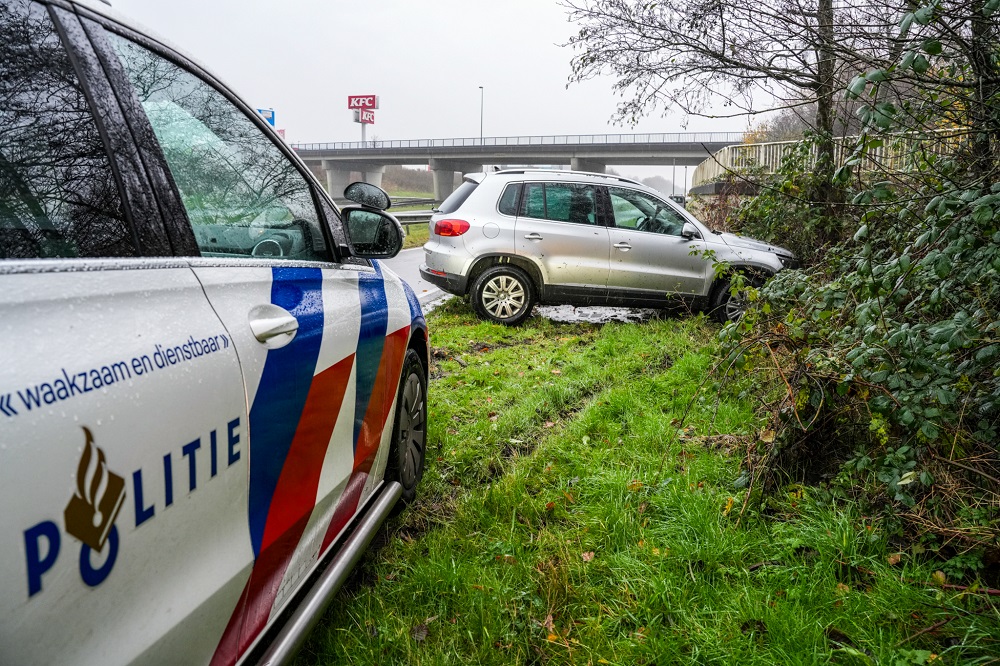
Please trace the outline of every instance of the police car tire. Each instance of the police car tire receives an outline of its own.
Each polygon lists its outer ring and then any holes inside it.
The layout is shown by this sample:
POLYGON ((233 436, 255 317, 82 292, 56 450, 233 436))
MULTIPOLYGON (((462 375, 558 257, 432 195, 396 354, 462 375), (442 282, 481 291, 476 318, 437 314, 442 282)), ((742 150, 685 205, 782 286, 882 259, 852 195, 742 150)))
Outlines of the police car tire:
POLYGON ((531 315, 535 303, 534 286, 528 274, 518 267, 507 265, 498 265, 486 269, 476 280, 472 289, 472 306, 478 316, 489 321, 510 326, 519 325, 531 315), (507 316, 503 316, 503 306, 497 306, 490 296, 497 294, 497 289, 509 291, 510 296, 520 306, 507 316))
POLYGON ((388 481, 397 481, 404 487, 397 510, 411 503, 416 498, 416 489, 424 471, 426 447, 427 401, 427 377, 417 352, 409 348, 405 354, 397 395, 391 446, 387 463, 385 476, 388 481))

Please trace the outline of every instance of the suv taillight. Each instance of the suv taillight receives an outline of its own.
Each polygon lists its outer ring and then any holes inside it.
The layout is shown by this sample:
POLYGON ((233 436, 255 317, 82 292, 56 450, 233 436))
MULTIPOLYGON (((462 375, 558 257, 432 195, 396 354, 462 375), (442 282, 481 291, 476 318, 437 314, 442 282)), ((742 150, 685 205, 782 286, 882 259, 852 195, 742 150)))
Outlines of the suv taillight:
POLYGON ((451 237, 460 236, 470 229, 470 225, 467 221, 459 219, 446 219, 435 222, 434 232, 437 235, 451 237))

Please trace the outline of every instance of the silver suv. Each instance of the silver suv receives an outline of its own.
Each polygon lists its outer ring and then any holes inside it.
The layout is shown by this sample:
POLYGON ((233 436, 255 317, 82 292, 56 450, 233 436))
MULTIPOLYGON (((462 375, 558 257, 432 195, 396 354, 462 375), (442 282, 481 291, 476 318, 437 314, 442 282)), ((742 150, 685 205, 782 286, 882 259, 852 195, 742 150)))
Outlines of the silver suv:
POLYGON ((722 321, 738 317, 746 303, 729 284, 734 271, 746 274, 749 283, 758 285, 779 270, 798 266, 794 255, 786 249, 736 235, 711 231, 686 211, 656 191, 630 179, 609 175, 564 171, 515 169, 466 175, 461 186, 444 201, 430 222, 430 240, 424 245, 425 263, 420 269, 422 277, 454 295, 469 296, 477 315, 500 324, 517 325, 530 316, 534 304, 612 305, 660 307, 685 299, 722 321), (715 263, 726 263, 730 268, 717 278, 715 263))

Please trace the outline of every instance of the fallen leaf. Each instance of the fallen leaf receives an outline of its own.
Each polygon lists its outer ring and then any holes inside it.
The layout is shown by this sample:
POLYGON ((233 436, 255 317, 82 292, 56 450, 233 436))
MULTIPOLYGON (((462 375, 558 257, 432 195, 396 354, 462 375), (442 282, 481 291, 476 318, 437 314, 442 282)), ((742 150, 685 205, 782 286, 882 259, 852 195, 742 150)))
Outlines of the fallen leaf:
POLYGON ((895 566, 900 562, 902 555, 901 553, 895 553, 888 556, 887 561, 890 566, 895 566))
POLYGON ((543 427, 547 429, 550 428, 554 427, 555 423, 551 421, 546 421, 543 425, 543 427))
POLYGON ((561 375, 561 370, 559 369, 552 369, 551 372, 551 374, 557 375, 561 375))
POLYGON ((559 639, 557 635, 553 633, 549 633, 546 639, 550 642, 554 642, 559 639))
POLYGON ((723 512, 724 515, 728 515, 732 510, 734 506, 734 497, 729 497, 723 512))
POLYGON ((548 511, 553 511, 555 507, 555 503, 550 501, 545 506, 545 510, 548 511))
POLYGON ((572 494, 568 492, 564 491, 563 490, 563 494, 569 503, 575 503, 575 500, 572 494))
POLYGON ((843 583, 838 583, 836 587, 836 594, 846 594, 850 591, 850 587, 843 583))
POLYGON ((638 479, 633 479, 627 486, 629 490, 633 492, 637 491, 642 488, 644 484, 638 479))
POLYGON ((947 582, 946 576, 943 571, 938 570, 932 575, 932 579, 935 584, 941 586, 945 585, 947 582))
POLYGON ((660 550, 659 548, 655 548, 655 546, 652 550, 652 554, 656 556, 659 556, 661 551, 660 550))
POLYGON ((593 551, 589 551, 581 554, 581 556, 584 562, 589 562, 593 560, 595 555, 593 551))
POLYGON ((648 507, 648 505, 646 502, 642 502, 638 507, 638 512, 640 515, 644 514, 648 507))
POLYGON ((419 624, 412 628, 410 633, 412 637, 415 641, 420 642, 424 641, 427 637, 429 632, 428 627, 424 624, 419 624))
POLYGON ((543 627, 547 629, 550 633, 554 633, 555 631, 553 617, 551 614, 547 614, 545 621, 542 624, 543 627))
POLYGON ((767 443, 773 443, 776 435, 775 431, 771 430, 763 430, 760 434, 760 441, 767 443))
POLYGON ((424 624, 428 625, 432 623, 440 617, 436 615, 425 619, 424 624))

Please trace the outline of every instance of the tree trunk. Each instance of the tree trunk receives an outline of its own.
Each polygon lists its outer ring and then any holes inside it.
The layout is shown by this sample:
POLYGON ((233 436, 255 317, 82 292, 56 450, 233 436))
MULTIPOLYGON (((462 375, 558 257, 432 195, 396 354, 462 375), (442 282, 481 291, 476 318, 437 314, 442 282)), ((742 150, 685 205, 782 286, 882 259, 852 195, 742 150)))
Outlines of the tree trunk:
POLYGON ((818 29, 818 39, 816 47, 818 75, 816 93, 817 108, 816 119, 816 129, 818 134, 816 167, 817 185, 815 200, 825 208, 828 215, 833 216, 833 207, 838 203, 841 196, 833 184, 833 175, 836 167, 834 156, 834 124, 835 120, 834 99, 834 74, 835 54, 834 15, 833 0, 819 0, 817 9, 818 29))
POLYGON ((972 173, 984 188, 996 183, 996 152, 1000 142, 1000 118, 997 113, 1000 106, 1000 75, 996 61, 1000 32, 997 25, 997 14, 987 17, 983 15, 984 0, 975 0, 971 13, 971 32, 970 51, 967 56, 973 73, 974 87, 969 112, 972 135, 972 173))

